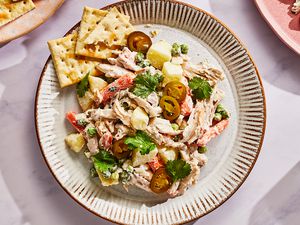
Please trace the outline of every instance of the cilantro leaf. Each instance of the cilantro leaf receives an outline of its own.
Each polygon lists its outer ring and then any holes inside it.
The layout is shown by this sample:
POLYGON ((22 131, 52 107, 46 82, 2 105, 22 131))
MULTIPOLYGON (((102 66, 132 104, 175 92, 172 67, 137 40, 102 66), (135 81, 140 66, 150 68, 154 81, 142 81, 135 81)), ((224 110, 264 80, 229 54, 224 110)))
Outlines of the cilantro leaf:
POLYGON ((103 150, 100 150, 99 153, 91 157, 92 160, 94 164, 94 166, 96 170, 102 172, 100 173, 104 173, 112 169, 117 164, 117 160, 116 159, 112 154, 107 151, 103 150))
POLYGON ((172 160, 167 162, 166 166, 166 170, 167 172, 171 177, 173 181, 174 182, 180 179, 182 179, 190 174, 191 170, 191 168, 190 164, 186 163, 184 160, 180 159, 178 160, 172 160))
POLYGON ((88 78, 89 74, 88 72, 83 79, 78 83, 76 87, 76 91, 79 97, 84 97, 84 96, 86 92, 87 90, 88 92, 89 86, 88 78))
POLYGON ((192 94, 198 99, 202 100, 203 99, 208 99, 211 95, 213 91, 213 89, 207 81, 202 79, 203 78, 198 77, 194 77, 194 78, 190 80, 188 84, 189 86, 192 90, 192 94))
POLYGON ((137 76, 134 80, 135 86, 133 90, 133 93, 138 96, 144 98, 148 97, 152 92, 156 91, 156 89, 158 85, 162 80, 162 76, 158 74, 153 75, 152 76, 148 70, 147 72, 137 75, 137 76))
POLYGON ((148 153, 156 148, 156 146, 153 142, 152 140, 145 132, 141 131, 137 131, 135 136, 126 138, 124 143, 127 145, 130 150, 139 149, 140 153, 143 155, 148 154, 148 153))

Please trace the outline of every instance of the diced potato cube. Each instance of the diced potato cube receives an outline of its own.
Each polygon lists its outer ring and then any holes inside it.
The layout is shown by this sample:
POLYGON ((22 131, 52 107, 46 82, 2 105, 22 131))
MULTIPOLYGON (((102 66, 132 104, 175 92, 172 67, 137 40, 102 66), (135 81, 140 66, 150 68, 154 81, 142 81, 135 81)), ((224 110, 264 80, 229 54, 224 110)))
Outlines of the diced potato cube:
POLYGON ((160 69, 162 68, 164 63, 170 61, 172 57, 171 55, 171 51, 172 47, 168 42, 164 41, 159 41, 151 46, 148 51, 147 54, 147 58, 155 68, 160 69))
POLYGON ((182 77, 183 71, 181 65, 177 65, 169 62, 165 62, 163 66, 163 67, 162 71, 164 76, 163 85, 165 85, 170 82, 173 81, 180 81, 182 77))
POLYGON ((157 148, 153 150, 148 153, 149 154, 142 155, 138 149, 133 150, 132 158, 133 166, 134 167, 147 163, 153 160, 157 154, 158 152, 157 148))
POLYGON ((69 148, 75 152, 80 152, 85 144, 85 140, 82 134, 78 133, 72 133, 65 137, 65 141, 69 148))
POLYGON ((102 90, 104 88, 108 85, 108 83, 102 79, 98 77, 92 76, 88 76, 89 86, 90 84, 90 90, 94 93, 98 90, 102 90))
POLYGON ((78 102, 83 111, 85 111, 91 108, 93 104, 94 98, 94 97, 93 93, 89 90, 88 90, 83 97, 80 97, 77 95, 78 102))
POLYGON ((147 114, 142 108, 138 107, 133 111, 131 119, 131 123, 134 128, 138 130, 145 130, 148 124, 149 120, 149 118, 147 114))
POLYGON ((166 163, 170 160, 176 160, 178 157, 178 150, 174 149, 163 148, 159 149, 158 153, 161 158, 162 159, 164 163, 166 163))
POLYGON ((99 178, 103 186, 107 186, 116 185, 120 182, 118 181, 119 177, 119 174, 116 172, 112 174, 110 178, 103 177, 105 176, 100 172, 97 171, 99 178))

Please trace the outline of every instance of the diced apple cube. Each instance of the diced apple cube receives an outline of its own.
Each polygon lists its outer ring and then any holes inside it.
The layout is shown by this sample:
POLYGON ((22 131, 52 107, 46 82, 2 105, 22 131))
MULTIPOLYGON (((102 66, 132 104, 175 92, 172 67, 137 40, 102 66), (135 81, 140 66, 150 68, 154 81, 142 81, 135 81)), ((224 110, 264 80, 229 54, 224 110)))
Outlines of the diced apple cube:
POLYGON ((181 65, 177 65, 169 62, 165 62, 163 66, 163 67, 162 71, 164 76, 163 85, 165 85, 170 82, 173 81, 180 81, 182 77, 183 71, 181 65))
POLYGON ((162 68, 164 63, 170 61, 172 57, 171 52, 172 47, 168 42, 164 41, 160 41, 158 42, 153 44, 149 49, 147 53, 147 58, 155 68, 160 69, 162 68))
POLYGON ((108 83, 102 79, 98 77, 92 76, 88 76, 89 86, 90 84, 90 90, 94 93, 98 90, 102 90, 104 88, 108 85, 108 83))
POLYGON ((176 160, 178 157, 178 150, 174 149, 163 148, 159 149, 158 153, 161 158, 162 159, 164 163, 166 163, 170 160, 176 160))
POLYGON ((89 89, 82 98, 77 95, 78 102, 83 111, 85 111, 91 108, 93 104, 94 100, 94 96, 92 92, 89 89))
POLYGON ((142 108, 138 107, 133 111, 131 119, 131 123, 134 128, 138 130, 145 130, 148 124, 149 120, 149 118, 147 114, 142 108))
POLYGON ((158 152, 157 148, 153 150, 148 153, 149 154, 142 155, 138 149, 133 150, 132 159, 133 167, 135 167, 149 162, 153 160, 157 154, 158 152))
POLYGON ((81 135, 83 134, 77 133, 72 133, 65 137, 65 141, 69 148, 75 152, 77 153, 80 152, 85 144, 85 141, 83 136, 81 135))

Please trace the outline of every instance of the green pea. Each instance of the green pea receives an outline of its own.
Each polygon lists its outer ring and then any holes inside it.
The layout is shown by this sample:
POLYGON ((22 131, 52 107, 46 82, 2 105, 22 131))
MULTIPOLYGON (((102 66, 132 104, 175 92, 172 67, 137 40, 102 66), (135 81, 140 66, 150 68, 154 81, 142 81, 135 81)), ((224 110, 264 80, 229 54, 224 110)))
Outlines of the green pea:
POLYGON ((202 154, 206 153, 208 149, 207 148, 206 146, 201 146, 203 147, 199 147, 198 150, 199 153, 202 154))

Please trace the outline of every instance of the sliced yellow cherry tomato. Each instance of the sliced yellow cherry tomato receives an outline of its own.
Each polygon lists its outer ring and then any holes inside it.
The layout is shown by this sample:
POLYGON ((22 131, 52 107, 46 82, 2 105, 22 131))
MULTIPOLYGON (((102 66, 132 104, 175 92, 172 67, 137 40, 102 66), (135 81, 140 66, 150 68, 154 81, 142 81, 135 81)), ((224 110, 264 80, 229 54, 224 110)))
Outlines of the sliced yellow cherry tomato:
POLYGON ((130 154, 131 151, 129 151, 128 146, 124 143, 125 139, 125 138, 118 140, 114 142, 113 147, 113 152, 116 157, 116 158, 120 159, 127 158, 130 154))
POLYGON ((170 96, 174 98, 180 103, 181 103, 185 100, 187 92, 186 88, 184 84, 178 81, 172 81, 167 84, 164 89, 164 94, 168 96, 170 96))
POLYGON ((138 52, 147 53, 148 49, 151 47, 152 43, 151 38, 147 35, 144 33, 140 31, 135 31, 131 33, 130 33, 127 39, 127 44, 129 49, 132 51, 138 52))
POLYGON ((153 192, 158 193, 162 193, 168 190, 170 187, 172 183, 170 176, 167 173, 165 169, 165 168, 162 167, 157 170, 156 171, 153 176, 150 183, 150 187, 153 192))
POLYGON ((172 121, 176 119, 180 114, 181 111, 180 106, 176 99, 170 96, 163 96, 160 100, 160 107, 161 107, 163 111, 163 115, 165 119, 172 121))

